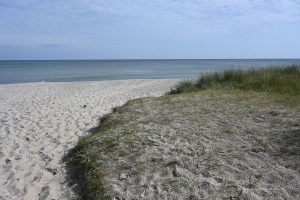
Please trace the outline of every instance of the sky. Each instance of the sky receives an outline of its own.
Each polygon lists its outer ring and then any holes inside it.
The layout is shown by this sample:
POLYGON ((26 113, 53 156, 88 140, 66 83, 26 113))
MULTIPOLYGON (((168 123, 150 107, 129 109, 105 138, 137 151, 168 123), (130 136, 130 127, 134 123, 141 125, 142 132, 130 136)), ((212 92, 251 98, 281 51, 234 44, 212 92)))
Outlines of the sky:
POLYGON ((165 59, 189 59, 242 58, 300 58, 300 0, 5 0, 0 0, 0 59, 165 59))

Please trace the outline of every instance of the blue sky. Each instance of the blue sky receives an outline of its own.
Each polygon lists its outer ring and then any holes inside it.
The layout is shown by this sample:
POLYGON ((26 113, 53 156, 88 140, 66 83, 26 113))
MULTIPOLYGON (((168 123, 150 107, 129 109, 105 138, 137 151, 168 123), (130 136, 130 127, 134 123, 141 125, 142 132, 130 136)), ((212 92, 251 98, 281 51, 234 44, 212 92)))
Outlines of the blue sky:
POLYGON ((300 58, 300 0, 150 0, 18 0, 0 0, 0 59, 109 59, 152 58, 156 59, 163 58, 300 58))

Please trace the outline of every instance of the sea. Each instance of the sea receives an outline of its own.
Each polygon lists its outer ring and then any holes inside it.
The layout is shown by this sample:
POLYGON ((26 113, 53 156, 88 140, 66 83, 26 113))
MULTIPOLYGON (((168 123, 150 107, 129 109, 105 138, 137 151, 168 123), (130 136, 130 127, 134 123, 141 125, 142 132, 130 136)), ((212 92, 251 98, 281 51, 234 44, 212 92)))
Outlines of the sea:
POLYGON ((293 64, 300 64, 300 59, 168 59, 158 60, 152 59, 150 60, 0 60, 0 84, 24 83, 33 82, 64 82, 85 81, 108 80, 141 79, 183 78, 192 78, 197 77, 204 73, 233 68, 238 69, 256 68, 270 66, 279 66, 293 64))

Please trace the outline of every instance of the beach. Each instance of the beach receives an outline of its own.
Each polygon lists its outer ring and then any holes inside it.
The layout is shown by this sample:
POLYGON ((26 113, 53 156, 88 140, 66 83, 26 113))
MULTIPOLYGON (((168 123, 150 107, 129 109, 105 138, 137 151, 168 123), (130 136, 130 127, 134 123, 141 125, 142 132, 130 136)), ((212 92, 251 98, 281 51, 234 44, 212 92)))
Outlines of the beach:
POLYGON ((66 178, 66 174, 65 163, 61 160, 77 142, 79 137, 88 134, 92 129, 98 125, 98 119, 105 114, 109 113, 113 107, 122 105, 130 99, 151 96, 160 96, 167 92, 180 79, 149 79, 147 80, 127 80, 105 81, 76 82, 54 83, 46 82, 19 84, 0 85, 0 178, 0 200, 17 199, 26 199, 30 200, 39 199, 72 199, 76 197, 72 190, 68 185, 66 178))

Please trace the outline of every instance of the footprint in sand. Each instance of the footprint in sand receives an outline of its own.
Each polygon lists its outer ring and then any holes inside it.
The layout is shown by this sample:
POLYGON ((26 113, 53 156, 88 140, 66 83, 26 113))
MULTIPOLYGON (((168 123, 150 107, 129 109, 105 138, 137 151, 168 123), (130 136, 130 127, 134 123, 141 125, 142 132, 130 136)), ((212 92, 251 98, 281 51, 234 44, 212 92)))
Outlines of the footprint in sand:
POLYGON ((39 200, 46 200, 49 195, 50 191, 50 187, 49 186, 45 186, 44 188, 43 186, 41 193, 39 195, 39 200))

